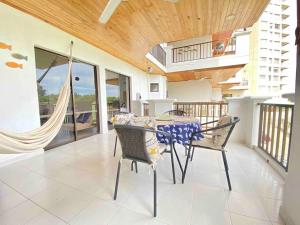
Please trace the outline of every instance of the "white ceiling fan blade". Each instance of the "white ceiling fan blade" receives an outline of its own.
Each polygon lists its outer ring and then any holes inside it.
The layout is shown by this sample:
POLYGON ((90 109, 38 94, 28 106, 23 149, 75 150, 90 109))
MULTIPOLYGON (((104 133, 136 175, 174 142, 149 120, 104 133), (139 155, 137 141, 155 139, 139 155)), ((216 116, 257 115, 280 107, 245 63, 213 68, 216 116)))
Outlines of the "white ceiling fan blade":
POLYGON ((109 1, 105 7, 100 17, 99 16, 99 21, 104 24, 107 23, 110 18, 116 9, 122 1, 123 0, 109 0, 109 1))

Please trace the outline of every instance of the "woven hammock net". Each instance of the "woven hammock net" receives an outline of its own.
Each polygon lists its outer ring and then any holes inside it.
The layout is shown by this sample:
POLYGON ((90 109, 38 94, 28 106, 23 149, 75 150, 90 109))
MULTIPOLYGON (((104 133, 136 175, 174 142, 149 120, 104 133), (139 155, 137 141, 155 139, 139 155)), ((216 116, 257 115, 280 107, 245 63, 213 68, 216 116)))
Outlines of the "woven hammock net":
POLYGON ((0 154, 31 153, 40 150, 44 148, 52 141, 59 131, 64 121, 68 106, 70 95, 70 85, 72 62, 72 43, 71 48, 69 61, 68 68, 67 77, 60 91, 56 106, 53 113, 49 119, 40 127, 31 131, 22 133, 12 133, 0 131, 0 154))

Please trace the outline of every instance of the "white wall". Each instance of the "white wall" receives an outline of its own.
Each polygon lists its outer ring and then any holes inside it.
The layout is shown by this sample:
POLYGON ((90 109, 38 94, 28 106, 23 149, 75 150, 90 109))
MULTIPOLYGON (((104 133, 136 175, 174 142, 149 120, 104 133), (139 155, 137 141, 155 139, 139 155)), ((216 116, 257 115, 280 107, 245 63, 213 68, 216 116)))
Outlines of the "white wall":
POLYGON ((245 143, 246 141, 246 137, 248 130, 247 122, 249 118, 247 107, 247 102, 242 98, 232 98, 227 100, 228 102, 228 114, 231 116, 238 117, 240 118, 240 122, 236 125, 231 135, 230 140, 230 141, 234 142, 245 143))
POLYGON ((211 100, 214 101, 221 101, 222 99, 222 89, 220 88, 212 88, 212 93, 211 100))
POLYGON ((167 80, 165 76, 157 75, 150 75, 149 78, 149 99, 164 99, 166 98, 167 88, 167 80), (159 83, 159 92, 150 92, 150 84, 153 83, 159 83))
POLYGON ((236 55, 249 55, 250 36, 250 32, 246 32, 246 33, 237 34, 236 37, 236 55))
POLYGON ((297 64, 297 73, 296 84, 295 103, 293 124, 290 155, 289 163, 289 167, 288 174, 286 178, 285 189, 284 187, 283 203, 280 212, 281 216, 284 218, 286 225, 296 225, 300 224, 300 216, 299 212, 300 206, 300 148, 299 150, 300 142, 299 138, 300 134, 300 65, 300 59, 298 55, 297 64))
POLYGON ((69 55, 69 44, 72 39, 74 43, 73 56, 79 59, 98 66, 100 93, 99 91, 101 128, 102 133, 107 131, 107 125, 105 81, 105 68, 131 77, 132 98, 135 99, 137 92, 141 93, 143 99, 148 99, 149 95, 148 89, 149 79, 148 74, 133 66, 97 48, 90 45, 59 29, 31 16, 21 12, 0 2, 0 42, 8 43, 12 45, 12 51, 0 49, 0 101, 1 105, 0 112, 0 130, 18 132, 27 131, 35 128, 40 125, 39 109, 36 82, 34 46, 36 46, 56 52, 65 55, 69 55), (10 69, 3 63, 14 60, 10 56, 11 52, 16 52, 28 56, 28 61, 23 63, 23 69, 10 69))
POLYGON ((230 140, 233 141, 242 143, 246 144, 250 148, 257 146, 258 142, 259 115, 259 108, 258 104, 263 102, 270 97, 237 97, 235 98, 227 98, 226 100, 228 103, 228 114, 232 116, 236 116, 240 118, 240 121, 235 128, 233 132, 230 140))
POLYGON ((205 80, 196 80, 177 82, 168 82, 168 98, 175 99, 180 102, 184 101, 189 102, 205 102, 214 101, 212 100, 218 101, 222 100, 222 98, 218 99, 214 99, 219 95, 215 92, 214 96, 213 94, 213 90, 210 81, 203 79, 205 80))

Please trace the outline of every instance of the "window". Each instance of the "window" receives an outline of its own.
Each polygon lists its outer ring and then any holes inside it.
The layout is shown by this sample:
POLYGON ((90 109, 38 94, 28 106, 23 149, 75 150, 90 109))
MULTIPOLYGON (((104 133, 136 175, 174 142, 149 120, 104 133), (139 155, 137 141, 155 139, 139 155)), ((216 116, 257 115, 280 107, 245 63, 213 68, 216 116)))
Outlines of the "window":
POLYGON ((159 92, 159 83, 151 83, 150 86, 150 92, 159 92))
POLYGON ((267 58, 265 57, 261 57, 261 61, 264 62, 268 61, 267 60, 267 58))
POLYGON ((261 75, 258 77, 262 80, 263 80, 267 77, 265 75, 261 75))
MULTIPOLYGON (((72 67, 72 83, 71 88, 73 95, 70 96, 69 104, 64 122, 59 132, 49 145, 45 148, 47 149, 67 143, 95 134, 99 132, 98 105, 96 85, 96 67, 92 65, 84 63, 74 59, 72 67)), ((68 58, 64 56, 38 48, 35 48, 36 72, 41 124, 43 124, 51 117, 56 105, 60 90, 67 76, 68 64, 68 58)))
POLYGON ((275 24, 275 29, 280 29, 280 24, 275 24))

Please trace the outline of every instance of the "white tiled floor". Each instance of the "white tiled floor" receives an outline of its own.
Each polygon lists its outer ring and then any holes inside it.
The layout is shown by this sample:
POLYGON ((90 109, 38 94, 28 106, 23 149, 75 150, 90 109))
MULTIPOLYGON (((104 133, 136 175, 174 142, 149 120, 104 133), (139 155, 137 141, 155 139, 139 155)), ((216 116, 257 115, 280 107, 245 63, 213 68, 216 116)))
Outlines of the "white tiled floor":
MULTIPOLYGON (((116 158, 113 157, 114 134, 98 135, 48 151, 42 155, 4 167, 0 168, 0 225, 59 225, 63 224, 86 225, 193 225, 282 225, 278 213, 281 202, 283 189, 283 180, 253 151, 240 144, 229 144, 227 153, 233 190, 229 192, 227 186, 221 154, 217 152, 199 149, 195 153, 194 159, 188 170, 185 184, 180 183, 181 174, 176 161, 177 185, 172 184, 170 157, 166 154, 158 166, 158 217, 153 219, 153 177, 150 168, 139 163, 139 174, 130 171, 130 162, 123 160, 117 201, 112 201, 118 160, 120 156, 120 148, 116 158)), ((184 153, 182 148, 178 147, 179 153, 183 161, 184 153)))

